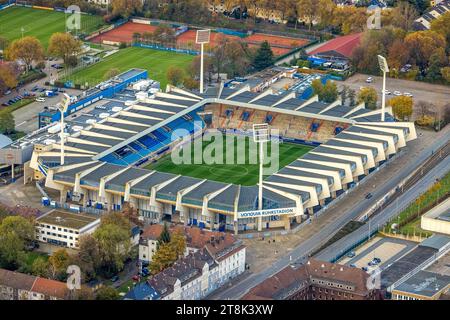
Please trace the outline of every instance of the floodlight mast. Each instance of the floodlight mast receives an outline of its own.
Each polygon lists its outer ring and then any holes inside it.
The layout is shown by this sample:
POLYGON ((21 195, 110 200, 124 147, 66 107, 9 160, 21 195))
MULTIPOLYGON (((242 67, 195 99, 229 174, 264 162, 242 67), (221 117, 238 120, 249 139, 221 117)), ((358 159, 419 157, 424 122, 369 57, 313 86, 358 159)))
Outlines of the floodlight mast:
POLYGON ((381 117, 381 121, 384 122, 385 120, 385 105, 386 85, 386 73, 389 72, 389 69, 386 58, 380 55, 378 55, 378 61, 380 69, 383 73, 383 77, 382 96, 382 104, 381 117))
POLYGON ((197 30, 196 37, 196 44, 200 44, 201 48, 200 55, 200 93, 204 93, 204 44, 209 43, 210 39, 210 31, 209 29, 207 30, 197 30))
POLYGON ((64 114, 67 110, 70 103, 70 96, 64 92, 64 96, 58 108, 60 112, 60 118, 61 116, 60 123, 60 127, 61 125, 60 132, 60 146, 61 150, 60 159, 60 166, 64 165, 65 161, 64 162, 65 157, 64 150, 64 114))
MULTIPOLYGON (((263 210, 263 166, 264 160, 263 147, 263 143, 269 141, 269 128, 268 124, 253 124, 253 136, 254 142, 259 143, 259 174, 258 197, 258 210, 261 211, 263 210)), ((256 219, 258 219, 258 231, 262 231, 262 215, 256 219)))

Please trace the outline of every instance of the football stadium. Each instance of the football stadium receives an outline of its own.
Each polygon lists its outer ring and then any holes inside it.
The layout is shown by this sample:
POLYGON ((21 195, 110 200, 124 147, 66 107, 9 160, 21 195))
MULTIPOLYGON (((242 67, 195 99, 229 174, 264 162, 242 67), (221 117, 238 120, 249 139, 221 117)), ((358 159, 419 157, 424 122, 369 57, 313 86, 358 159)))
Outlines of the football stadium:
MULTIPOLYGON (((132 69, 98 86, 73 108, 89 104, 102 115, 97 118, 83 119, 84 125, 66 126, 64 144, 60 143, 58 121, 51 124, 9 146, 8 154, 0 155, 0 161, 23 163, 26 182, 33 179, 50 189, 58 190, 60 197, 58 204, 85 211, 101 212, 121 209, 126 202, 132 205, 147 222, 169 221, 211 229, 241 233, 273 229, 288 229, 306 219, 338 197, 345 196, 346 192, 387 161, 395 161, 395 155, 411 140, 416 138, 414 123, 393 120, 390 108, 386 108, 385 122, 380 122, 381 110, 366 110, 363 104, 352 107, 342 105, 339 100, 330 103, 320 102, 316 95, 304 101, 293 92, 276 93, 270 89, 255 93, 245 84, 233 89, 222 86, 207 89, 203 94, 169 86, 163 91, 148 91, 141 84, 149 81, 145 70, 132 69), (234 138, 244 137, 246 152, 249 159, 256 158, 257 151, 251 148, 253 124, 265 124, 278 135, 267 143, 267 152, 277 149, 279 157, 278 169, 264 176, 262 197, 263 209, 258 211, 258 163, 245 161, 241 164, 213 163, 174 164, 170 155, 185 147, 187 141, 200 142, 202 152, 209 147, 204 141, 205 136, 218 132, 234 144, 234 138), (102 90, 113 88, 114 94, 107 96, 102 90)), ((239 151, 231 157, 240 156, 239 151)))

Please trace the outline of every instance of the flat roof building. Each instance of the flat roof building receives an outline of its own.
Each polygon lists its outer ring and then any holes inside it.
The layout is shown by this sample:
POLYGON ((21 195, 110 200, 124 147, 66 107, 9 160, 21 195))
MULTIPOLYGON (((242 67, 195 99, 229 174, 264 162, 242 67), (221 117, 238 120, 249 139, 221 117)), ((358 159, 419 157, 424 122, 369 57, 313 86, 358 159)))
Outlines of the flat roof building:
POLYGON ((435 300, 439 299, 441 295, 446 293, 450 287, 450 276, 446 275, 443 275, 427 271, 419 271, 419 272, 395 287, 392 291, 392 300, 435 300))
POLYGON ((39 241, 69 248, 77 249, 79 246, 79 237, 85 234, 93 233, 100 224, 100 218, 96 216, 78 213, 73 213, 57 209, 55 209, 43 215, 36 220, 36 233, 35 238, 39 241))

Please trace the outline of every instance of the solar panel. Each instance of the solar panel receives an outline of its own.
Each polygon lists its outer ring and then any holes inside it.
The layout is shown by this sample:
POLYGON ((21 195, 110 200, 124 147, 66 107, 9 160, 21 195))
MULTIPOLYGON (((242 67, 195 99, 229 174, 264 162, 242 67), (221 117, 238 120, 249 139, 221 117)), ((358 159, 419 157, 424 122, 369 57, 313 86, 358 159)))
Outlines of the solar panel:
POLYGON ((197 30, 196 37, 196 42, 197 44, 208 43, 210 42, 210 31, 209 29, 207 30, 197 30))

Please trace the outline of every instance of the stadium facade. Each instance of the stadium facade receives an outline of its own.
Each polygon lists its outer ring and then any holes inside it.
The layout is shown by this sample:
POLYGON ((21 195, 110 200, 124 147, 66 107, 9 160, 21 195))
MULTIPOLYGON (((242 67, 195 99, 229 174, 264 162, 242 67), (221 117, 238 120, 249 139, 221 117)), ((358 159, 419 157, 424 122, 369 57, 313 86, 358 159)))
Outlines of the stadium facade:
POLYGON ((386 122, 380 122, 380 110, 367 110, 363 105, 345 106, 339 100, 332 103, 319 102, 316 96, 306 101, 299 99, 294 92, 276 93, 269 89, 261 93, 251 92, 248 86, 235 89, 221 87, 208 89, 204 95, 169 86, 165 92, 158 92, 148 96, 140 94, 138 100, 130 87, 116 94, 107 104, 115 103, 115 113, 68 135, 65 144, 65 165, 60 165, 60 142, 35 144, 33 153, 25 171, 36 180, 45 180, 45 186, 60 191, 60 202, 106 210, 120 210, 126 201, 134 206, 145 219, 156 222, 166 219, 176 222, 217 230, 241 231, 280 228, 289 229, 293 223, 299 223, 331 202, 395 155, 410 141, 417 137, 413 122, 395 122, 387 107, 386 122), (278 129, 283 140, 317 146, 313 150, 266 178, 263 183, 263 211, 258 210, 258 186, 244 186, 142 169, 142 166, 168 153, 180 141, 173 141, 171 132, 182 127, 190 135, 200 135, 209 129, 234 129, 235 134, 247 134, 254 123, 268 122, 272 128, 278 129))

